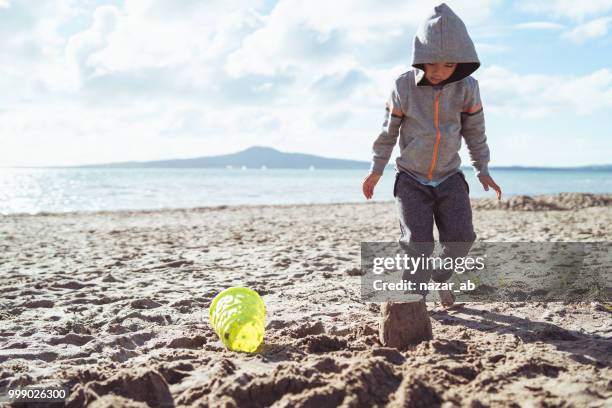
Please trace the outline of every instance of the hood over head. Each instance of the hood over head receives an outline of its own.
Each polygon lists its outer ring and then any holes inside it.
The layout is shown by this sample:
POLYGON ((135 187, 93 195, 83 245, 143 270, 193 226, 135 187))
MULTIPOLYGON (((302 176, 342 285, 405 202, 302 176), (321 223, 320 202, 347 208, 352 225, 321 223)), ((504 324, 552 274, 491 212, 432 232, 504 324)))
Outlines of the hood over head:
POLYGON ((439 5, 435 6, 433 10, 419 26, 414 39, 412 66, 419 69, 416 75, 417 85, 430 85, 425 77, 424 64, 429 63, 449 62, 458 64, 453 74, 443 84, 458 81, 468 76, 477 70, 480 64, 473 42, 469 35, 466 27, 462 20, 444 2, 439 5))

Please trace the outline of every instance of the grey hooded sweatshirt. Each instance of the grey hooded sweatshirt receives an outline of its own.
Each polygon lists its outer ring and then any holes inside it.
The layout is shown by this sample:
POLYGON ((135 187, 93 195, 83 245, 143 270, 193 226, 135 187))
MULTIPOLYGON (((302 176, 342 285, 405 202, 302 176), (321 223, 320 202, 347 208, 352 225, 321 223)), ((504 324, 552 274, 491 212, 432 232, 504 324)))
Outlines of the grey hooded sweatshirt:
POLYGON ((373 145, 372 173, 383 174, 399 135, 400 154, 396 161, 396 170, 407 173, 424 184, 437 185, 452 175, 461 171, 459 151, 461 146, 461 137, 465 139, 476 175, 488 175, 489 149, 486 141, 484 115, 477 80, 470 76, 480 65, 473 43, 463 22, 446 4, 439 4, 419 27, 414 40, 412 69, 397 78, 386 105, 386 112, 382 130, 373 145), (433 85, 425 78, 424 63, 449 62, 458 64, 453 74, 446 81, 433 85), (404 113, 401 117, 393 114, 394 108, 404 113))

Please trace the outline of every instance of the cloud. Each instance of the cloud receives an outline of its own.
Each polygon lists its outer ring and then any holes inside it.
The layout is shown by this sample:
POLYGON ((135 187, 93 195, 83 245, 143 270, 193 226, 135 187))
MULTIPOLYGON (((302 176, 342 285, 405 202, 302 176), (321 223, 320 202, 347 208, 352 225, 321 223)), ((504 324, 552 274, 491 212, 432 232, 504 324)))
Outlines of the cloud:
POLYGON ((329 75, 324 75, 318 78, 311 87, 312 90, 324 96, 326 100, 334 99, 347 100, 355 90, 358 85, 369 82, 369 79, 365 73, 358 69, 352 69, 348 71, 340 73, 336 73, 329 75))
POLYGON ((584 76, 527 74, 522 75, 499 66, 491 66, 482 70, 478 75, 482 98, 487 110, 500 115, 521 118, 536 118, 553 117, 558 114, 585 115, 600 112, 605 112, 612 108, 612 72, 608 69, 601 69, 584 76))
POLYGON ((564 17, 579 21, 583 20, 594 15, 599 16, 612 10, 612 0, 593 0, 585 1, 563 0, 550 0, 546 1, 534 0, 529 0, 525 1, 517 2, 517 7, 523 11, 538 14, 545 14, 557 18, 564 17))
POLYGON ((347 110, 316 110, 312 116, 314 121, 317 126, 322 129, 337 129, 342 128, 353 118, 353 114, 347 110))
MULTIPOLYGON (((345 58, 350 55, 356 62, 366 65, 410 58, 412 40, 417 26, 430 9, 440 2, 430 1, 390 1, 381 6, 380 2, 362 0, 318 1, 280 0, 266 19, 262 26, 244 38, 242 46, 228 57, 225 68, 229 75, 237 77, 249 73, 272 75, 280 73, 314 72, 324 65, 332 63, 339 58, 345 58)), ((453 4, 453 8, 469 26, 486 21, 498 1, 480 0, 453 4)))
MULTIPOLYGON (((29 98, 82 98, 85 103, 95 99, 102 105, 107 97, 115 104, 122 95, 144 96, 192 97, 198 94, 227 100, 226 94, 238 101, 257 100, 294 90, 280 87, 298 79, 309 86, 320 77, 335 72, 347 60, 352 60, 351 67, 395 63, 409 60, 413 30, 426 13, 437 1, 396 1, 381 7, 378 2, 365 0, 330 2, 321 0, 307 3, 294 0, 280 0, 266 17, 256 10, 267 5, 262 1, 234 0, 212 4, 194 0, 171 2, 160 0, 129 0, 112 6, 95 1, 58 0, 41 3, 25 0, 9 6, 10 14, 0 14, 0 27, 9 30, 0 40, 12 43, 7 49, 11 59, 0 65, 15 77, 4 79, 11 84, 11 93, 25 95, 29 98), (23 66, 16 67, 15 59, 23 54, 23 66)), ((458 3, 455 8, 465 19, 476 23, 488 17, 496 1, 480 0, 467 3, 458 3)))
POLYGON ((576 26, 575 28, 570 31, 564 33, 562 37, 567 38, 576 43, 582 43, 592 38, 605 37, 608 33, 608 27, 612 22, 612 17, 601 17, 576 26))
MULTIPOLYGON (((583 1, 561 0, 555 0, 551 1, 525 1, 518 3, 518 8, 525 12, 542 15, 546 15, 550 18, 563 19, 570 19, 575 25, 571 30, 562 32, 561 37, 569 40, 575 43, 580 44, 589 39, 599 38, 607 36, 609 31, 608 27, 612 19, 610 16, 602 16, 612 11, 612 0, 597 0, 583 1)), ((518 28, 559 29, 564 27, 559 24, 551 22, 537 22, 533 23, 523 23, 516 26, 518 28)))
POLYGON ((114 6, 104 6, 96 9, 93 14, 93 23, 87 30, 80 32, 69 39, 65 48, 65 58, 64 63, 76 71, 78 78, 77 88, 83 82, 96 73, 99 69, 95 53, 107 47, 109 43, 109 35, 116 27, 120 18, 120 12, 114 6))
POLYGON ((510 49, 509 47, 503 44, 499 43, 493 43, 481 42, 477 41, 475 44, 476 51, 480 54, 499 54, 508 52, 510 49))
POLYGON ((518 29, 524 29, 545 30, 555 30, 562 29, 564 26, 558 23, 547 21, 534 21, 530 22, 526 22, 517 24, 514 27, 518 29))

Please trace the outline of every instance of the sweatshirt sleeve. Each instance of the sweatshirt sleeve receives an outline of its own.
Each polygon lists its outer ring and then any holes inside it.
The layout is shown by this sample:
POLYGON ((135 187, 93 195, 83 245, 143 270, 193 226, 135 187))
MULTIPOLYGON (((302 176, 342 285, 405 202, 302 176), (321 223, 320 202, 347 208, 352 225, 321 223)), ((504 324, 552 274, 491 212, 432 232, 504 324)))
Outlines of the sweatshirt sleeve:
POLYGON ((478 81, 474 79, 474 86, 468 93, 461 116, 462 134, 468 148, 472 166, 474 167, 477 176, 489 175, 488 166, 490 159, 490 154, 485 131, 485 123, 482 102, 480 96, 478 81))
POLYGON ((382 175, 389 160, 398 138, 400 127, 404 116, 396 116, 393 112, 401 111, 401 105, 399 95, 397 91, 397 87, 394 87, 386 103, 384 119, 381 130, 372 147, 373 157, 370 172, 382 175))

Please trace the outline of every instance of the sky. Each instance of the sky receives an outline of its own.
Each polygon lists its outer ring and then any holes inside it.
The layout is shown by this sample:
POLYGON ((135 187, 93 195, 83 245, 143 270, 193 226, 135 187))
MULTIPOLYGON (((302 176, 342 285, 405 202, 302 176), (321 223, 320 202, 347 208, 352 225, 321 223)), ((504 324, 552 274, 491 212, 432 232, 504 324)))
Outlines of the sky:
MULTIPOLYGON (((227 0, 219 1, 173 0, 128 0, 118 1, 70 0, 0 0, 0 166, 58 166, 122 161, 184 158, 232 153, 255 145, 338 158, 371 160, 371 145, 382 129, 385 102, 397 77, 411 68, 412 41, 418 24, 439 1, 293 0, 227 0)), ((490 165, 571 166, 612 163, 612 0, 570 1, 451 0, 446 2, 466 24, 482 64, 473 75, 479 82, 491 155, 490 165)), ((461 153, 464 165, 470 164, 465 144, 461 153)))

